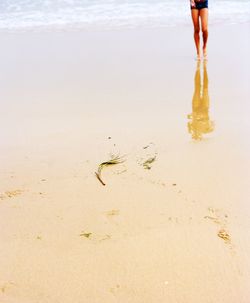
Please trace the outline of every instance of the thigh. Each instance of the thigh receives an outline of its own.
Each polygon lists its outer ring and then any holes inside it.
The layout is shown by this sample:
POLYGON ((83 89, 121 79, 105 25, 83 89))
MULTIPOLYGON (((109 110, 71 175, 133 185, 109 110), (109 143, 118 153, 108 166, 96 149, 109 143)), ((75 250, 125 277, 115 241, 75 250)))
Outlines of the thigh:
POLYGON ((191 14, 193 22, 194 28, 194 29, 198 30, 199 28, 199 10, 197 9, 191 9, 191 14))
POLYGON ((207 30, 208 28, 208 9, 206 8, 204 8, 200 10, 200 14, 201 22, 202 30, 207 30))

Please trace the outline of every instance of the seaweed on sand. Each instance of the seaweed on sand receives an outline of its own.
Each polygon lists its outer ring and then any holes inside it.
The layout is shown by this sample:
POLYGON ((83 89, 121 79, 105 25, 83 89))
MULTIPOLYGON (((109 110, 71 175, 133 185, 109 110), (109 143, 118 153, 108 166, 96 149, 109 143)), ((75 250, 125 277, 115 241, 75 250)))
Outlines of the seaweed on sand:
POLYGON ((115 156, 116 155, 111 155, 111 159, 107 161, 103 162, 98 166, 98 170, 95 174, 97 178, 103 186, 107 185, 103 182, 101 175, 103 168, 106 167, 115 165, 123 163, 125 160, 120 157, 119 155, 115 156))
POLYGON ((79 235, 82 237, 82 236, 86 238, 91 238, 89 237, 93 234, 90 232, 83 232, 79 235))
POLYGON ((144 161, 143 165, 144 169, 146 169, 150 170, 151 168, 151 164, 156 160, 156 156, 152 157, 151 157, 145 161, 144 161))

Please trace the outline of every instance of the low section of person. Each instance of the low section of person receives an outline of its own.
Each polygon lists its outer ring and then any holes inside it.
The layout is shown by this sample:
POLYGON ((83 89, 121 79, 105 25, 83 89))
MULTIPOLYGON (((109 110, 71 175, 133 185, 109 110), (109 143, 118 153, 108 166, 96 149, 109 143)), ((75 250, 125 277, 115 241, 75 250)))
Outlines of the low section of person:
POLYGON ((207 50, 208 30, 208 0, 190 0, 191 12, 194 28, 194 38, 197 54, 197 60, 201 59, 200 38, 200 29, 202 30, 203 44, 202 51, 203 49, 203 57, 206 61, 207 57, 207 50))

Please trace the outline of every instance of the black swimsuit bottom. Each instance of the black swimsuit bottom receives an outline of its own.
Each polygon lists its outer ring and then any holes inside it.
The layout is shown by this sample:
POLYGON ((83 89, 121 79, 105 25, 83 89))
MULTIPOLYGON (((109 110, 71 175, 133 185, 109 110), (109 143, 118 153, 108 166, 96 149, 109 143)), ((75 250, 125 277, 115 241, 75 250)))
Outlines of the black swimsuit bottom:
POLYGON ((200 2, 195 1, 195 7, 191 7, 191 9, 196 9, 200 10, 204 8, 208 8, 208 0, 203 0, 205 1, 198 1, 200 2))

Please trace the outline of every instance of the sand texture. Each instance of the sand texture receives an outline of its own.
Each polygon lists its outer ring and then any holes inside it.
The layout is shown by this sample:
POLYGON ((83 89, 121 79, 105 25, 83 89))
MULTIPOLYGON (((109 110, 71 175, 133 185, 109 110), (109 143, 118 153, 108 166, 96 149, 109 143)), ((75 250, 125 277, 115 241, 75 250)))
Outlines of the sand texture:
POLYGON ((210 28, 208 60, 206 64, 195 62, 191 28, 173 28, 157 30, 134 30, 111 32, 36 33, 1 34, 0 153, 0 303, 250 303, 250 185, 250 88, 250 35, 249 24, 228 26, 214 26, 210 28))

